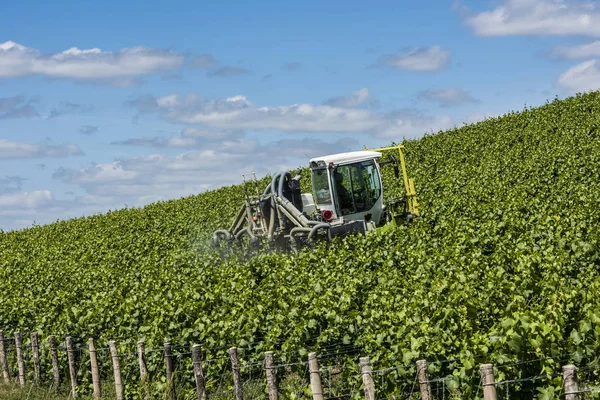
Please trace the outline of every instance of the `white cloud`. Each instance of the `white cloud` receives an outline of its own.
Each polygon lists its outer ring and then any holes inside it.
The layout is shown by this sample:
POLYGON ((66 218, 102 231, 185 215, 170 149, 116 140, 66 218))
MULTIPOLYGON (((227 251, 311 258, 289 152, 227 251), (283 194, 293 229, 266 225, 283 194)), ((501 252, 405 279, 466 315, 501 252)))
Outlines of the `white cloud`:
POLYGON ((383 130, 377 133, 377 137, 398 141, 405 139, 409 139, 421 137, 426 133, 433 133, 452 128, 454 124, 449 116, 429 116, 413 110, 408 109, 395 112, 390 115, 390 124, 383 130))
POLYGON ((466 17, 466 22, 474 31, 477 35, 484 36, 529 35, 569 35, 600 36, 600 10, 596 2, 572 0, 503 0, 501 4, 492 10, 471 14, 466 17))
POLYGON ((298 104, 278 106, 255 106, 246 97, 241 95, 218 99, 206 99, 194 94, 182 95, 173 94, 160 97, 145 97, 130 101, 129 104, 142 112, 156 112, 172 122, 194 124, 201 124, 208 127, 229 130, 248 130, 297 132, 368 133, 384 137, 391 137, 395 134, 399 138, 405 137, 412 138, 420 136, 431 129, 447 127, 450 122, 448 117, 427 117, 412 113, 388 113, 376 112, 364 109, 337 107, 329 105, 298 104))
POLYGON ((97 81, 105 79, 116 83, 115 78, 129 77, 149 74, 178 68, 184 62, 185 56, 170 51, 140 47, 125 48, 115 52, 103 51, 97 48, 82 50, 74 47, 59 53, 44 55, 39 50, 25 47, 11 41, 0 43, 0 77, 20 77, 30 75, 41 75, 50 77, 79 79, 97 81))
POLYGON ((60 168, 53 174, 53 178, 74 183, 82 184, 108 182, 127 181, 131 181, 135 179, 137 175, 135 171, 125 171, 119 162, 114 162, 109 164, 104 164, 94 165, 78 171, 76 171, 69 169, 60 168))
POLYGON ((39 208, 52 202, 53 197, 51 192, 47 190, 37 190, 30 192, 21 192, 4 194, 0 194, 0 208, 29 209, 39 208))
POLYGON ((333 97, 325 101, 324 104, 334 107, 351 108, 359 107, 365 104, 370 98, 370 94, 368 88, 363 88, 348 95, 339 96, 333 97))
POLYGON ((223 102, 199 102, 196 107, 184 100, 175 105, 162 108, 167 118, 174 121, 203 124, 220 128, 239 129, 274 130, 297 132, 301 131, 314 132, 360 132, 377 130, 385 121, 380 115, 373 115, 369 111, 354 109, 346 109, 328 106, 317 106, 309 104, 297 104, 286 106, 273 106, 255 107, 244 98, 238 99, 227 99, 223 102))
POLYGON ((186 127, 181 131, 180 136, 184 138, 207 139, 217 140, 222 139, 230 135, 228 133, 208 130, 200 129, 192 127, 186 127))
POLYGON ((450 61, 450 52, 438 46, 434 46, 427 48, 416 48, 400 51, 394 54, 381 56, 377 64, 392 67, 401 70, 406 70, 418 72, 436 72, 445 69, 448 65, 450 61))
POLYGON ((186 127, 177 135, 169 137, 161 136, 156 136, 133 138, 115 142, 111 144, 120 145, 124 145, 161 148, 192 148, 205 146, 207 142, 210 143, 218 140, 222 142, 228 139, 235 139, 240 137, 240 134, 234 133, 229 133, 212 130, 207 130, 190 127, 186 127))
POLYGON ((47 190, 39 190, 31 192, 23 192, 15 194, 11 197, 4 197, 5 203, 0 206, 0 228, 5 230, 18 229, 29 227, 35 224, 42 224, 54 222, 58 219, 65 219, 91 215, 123 207, 124 202, 116 202, 113 197, 94 196, 85 194, 77 197, 71 200, 58 200, 52 193, 47 190))
POLYGON ((581 63, 570 68, 561 74, 558 79, 557 84, 561 87, 566 89, 573 93, 578 92, 582 92, 590 90, 595 90, 600 88, 600 66, 598 60, 590 60, 581 63))
POLYGON ((188 148, 198 146, 199 142, 193 138, 187 138, 180 136, 167 137, 159 136, 153 136, 151 137, 132 138, 122 141, 113 142, 112 144, 119 145, 124 145, 145 147, 168 148, 188 148))
POLYGON ((600 57, 600 40, 599 40, 588 43, 575 46, 558 46, 553 49, 550 53, 551 56, 563 59, 576 59, 587 58, 600 57))
POLYGON ((80 155, 84 154, 82 150, 76 145, 69 143, 54 145, 46 143, 31 144, 27 143, 8 141, 10 140, 0 139, 0 159, 34 158, 51 157, 64 157, 80 155))
POLYGON ((441 107, 447 108, 445 107, 457 106, 469 103, 474 103, 478 101, 467 92, 458 88, 439 88, 420 92, 416 97, 419 99, 435 102, 441 107))

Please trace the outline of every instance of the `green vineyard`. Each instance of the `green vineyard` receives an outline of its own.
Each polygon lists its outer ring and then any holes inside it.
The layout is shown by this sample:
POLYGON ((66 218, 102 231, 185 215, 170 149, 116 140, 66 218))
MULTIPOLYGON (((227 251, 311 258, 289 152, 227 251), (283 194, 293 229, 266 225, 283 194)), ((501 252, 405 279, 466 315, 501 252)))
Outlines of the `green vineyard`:
MULTIPOLYGON (((249 254, 243 250, 228 254, 211 246, 212 231, 227 227, 243 200, 243 186, 225 187, 190 197, 0 234, 0 328, 8 333, 18 330, 60 337, 70 336, 79 344, 94 336, 101 348, 112 339, 132 353, 138 340, 144 338, 147 348, 161 348, 166 340, 188 347, 197 342, 206 350, 205 358, 216 358, 231 346, 239 346, 247 362, 260 362, 265 351, 275 351, 283 364, 305 359, 310 351, 339 357, 341 366, 356 362, 358 355, 369 355, 379 369, 410 366, 377 382, 382 398, 396 398, 399 388, 413 384, 416 360, 439 362, 431 374, 458 377, 451 386, 459 398, 482 398, 479 376, 479 364, 512 365, 523 360, 540 360, 520 368, 498 369, 496 380, 541 376, 539 380, 514 383, 511 398, 559 398, 561 390, 560 366, 570 362, 593 369, 600 363, 600 92, 592 92, 405 142, 408 169, 415 181, 422 217, 391 232, 349 237, 317 244, 295 255, 282 252, 249 254)), ((403 189, 390 170, 383 169, 386 196, 399 196, 403 189)), ((310 177, 305 172, 302 183, 309 192, 310 177)), ((355 376, 340 374, 350 386, 355 376)), ((164 365, 158 359, 151 368, 157 371, 164 365)), ((264 188, 271 180, 267 177, 260 182, 264 188)))

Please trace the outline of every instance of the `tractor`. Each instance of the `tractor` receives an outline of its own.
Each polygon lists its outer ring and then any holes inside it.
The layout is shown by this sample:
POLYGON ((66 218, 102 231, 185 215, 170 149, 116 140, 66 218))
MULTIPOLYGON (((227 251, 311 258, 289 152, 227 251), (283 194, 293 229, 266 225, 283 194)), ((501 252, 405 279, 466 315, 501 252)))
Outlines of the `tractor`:
POLYGON ((255 244, 265 241, 272 247, 289 247, 295 251, 303 244, 309 244, 318 239, 330 240, 335 237, 353 234, 365 234, 377 230, 389 230, 402 223, 410 222, 419 215, 414 183, 407 173, 403 144, 391 147, 343 153, 312 158, 309 163, 312 181, 312 193, 300 193, 300 175, 292 177, 290 172, 276 173, 261 195, 255 173, 249 177, 242 175, 245 192, 244 202, 228 230, 222 229, 214 232, 213 241, 217 247, 224 242, 230 244, 245 240, 255 244), (404 186, 404 196, 383 202, 383 184, 380 170, 388 165, 393 166, 396 179, 400 179, 401 173, 404 186), (390 151, 387 160, 382 161, 382 150, 397 150, 397 157, 390 151))

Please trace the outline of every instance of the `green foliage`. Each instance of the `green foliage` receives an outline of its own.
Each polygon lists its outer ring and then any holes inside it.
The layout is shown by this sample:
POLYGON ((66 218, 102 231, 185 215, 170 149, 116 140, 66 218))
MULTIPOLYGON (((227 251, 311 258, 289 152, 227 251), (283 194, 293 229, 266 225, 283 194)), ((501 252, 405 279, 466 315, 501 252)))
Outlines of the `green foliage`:
MULTIPOLYGON (((130 349, 141 336, 146 338, 148 347, 159 347, 166 338, 185 343, 199 342, 209 349, 237 345, 255 349, 247 358, 258 360, 262 351, 277 350, 285 354, 320 349, 337 342, 354 343, 383 367, 414 363, 418 358, 459 360, 435 374, 461 377, 451 387, 465 398, 476 397, 478 365, 485 360, 500 366, 514 361, 545 358, 533 367, 499 370, 497 380, 547 375, 541 382, 520 384, 524 398, 559 398, 561 382, 552 376, 562 362, 597 364, 600 351, 600 93, 594 92, 432 135, 405 143, 410 174, 415 178, 422 217, 414 223, 386 233, 351 237, 305 250, 298 256, 280 253, 258 255, 248 260, 241 254, 226 258, 208 246, 212 230, 226 227, 242 202, 242 187, 232 186, 174 201, 156 203, 140 209, 127 209, 0 235, 0 326, 7 331, 18 328, 63 336, 69 334, 82 341, 90 335, 106 340, 117 339, 130 349)), ((383 171, 386 196, 400 195, 402 189, 391 169, 383 171)), ((414 370, 407 370, 398 377, 412 383, 414 370)))

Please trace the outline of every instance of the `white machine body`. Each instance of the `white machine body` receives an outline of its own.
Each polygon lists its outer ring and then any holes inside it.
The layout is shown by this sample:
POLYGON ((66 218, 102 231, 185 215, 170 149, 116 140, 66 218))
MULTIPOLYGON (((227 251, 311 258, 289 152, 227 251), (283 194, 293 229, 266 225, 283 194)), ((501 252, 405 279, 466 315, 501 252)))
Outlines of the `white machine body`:
POLYGON ((313 158, 309 163, 311 170, 314 204, 317 210, 324 216, 332 216, 329 220, 334 225, 338 220, 343 221, 362 220, 379 224, 383 209, 383 195, 381 175, 378 161, 381 157, 382 153, 371 151, 358 151, 313 158), (323 211, 330 210, 331 214, 323 211))

